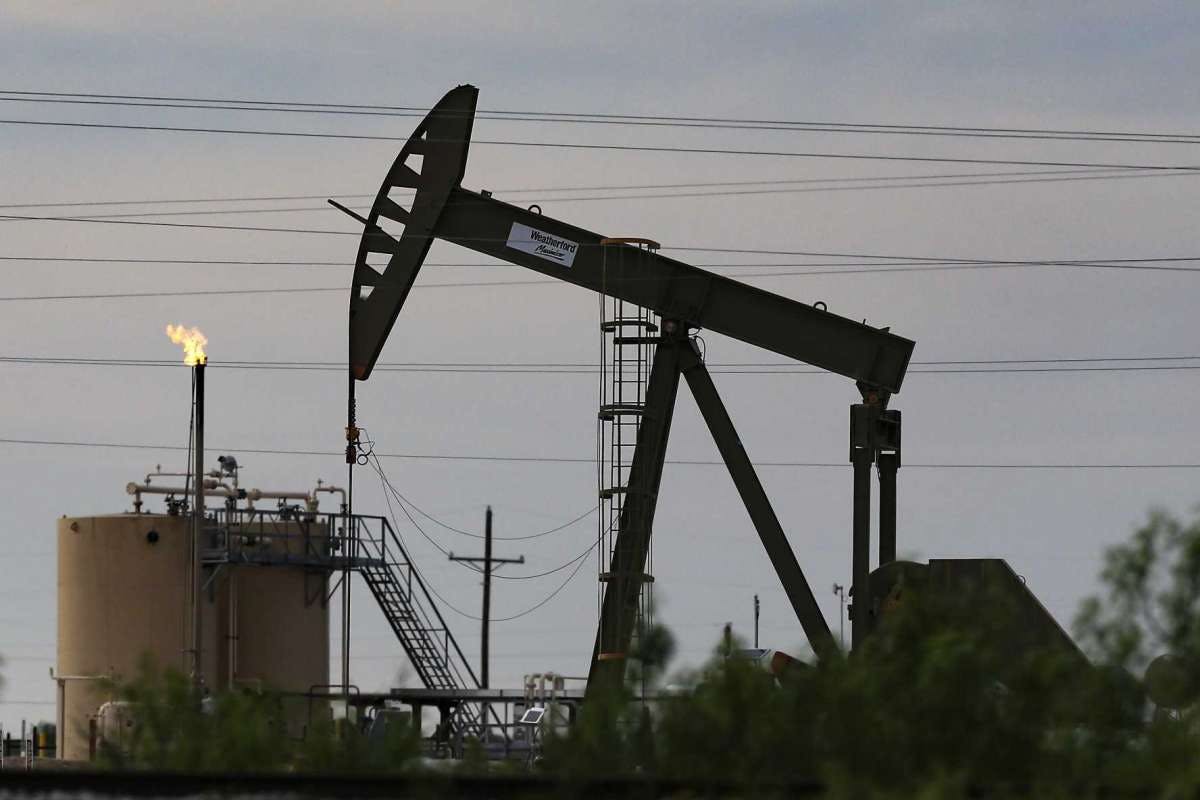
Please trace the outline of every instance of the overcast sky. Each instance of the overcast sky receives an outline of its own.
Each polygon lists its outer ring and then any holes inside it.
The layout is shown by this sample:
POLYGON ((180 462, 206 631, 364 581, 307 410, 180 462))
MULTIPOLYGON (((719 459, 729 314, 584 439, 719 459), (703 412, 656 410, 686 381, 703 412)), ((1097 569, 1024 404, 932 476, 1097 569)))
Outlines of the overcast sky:
MULTIPOLYGON (((788 185, 789 193, 611 200, 566 200, 627 192, 567 191, 564 187, 896 177, 1051 170, 1036 166, 515 147, 475 144, 463 183, 607 235, 643 235, 662 241, 666 252, 757 285, 915 339, 914 361, 1191 357, 1180 361, 1088 362, 1080 366, 1192 367, 1114 371, 925 374, 917 363, 893 405, 903 410, 905 452, 899 492, 899 550, 904 557, 1005 557, 1064 625, 1094 582, 1104 547, 1125 537, 1153 505, 1185 513, 1200 499, 1196 469, 1030 469, 1028 465, 1197 464, 1197 262, 1164 262, 1172 271, 1029 266, 1021 268, 761 276, 804 269, 745 265, 861 264, 866 259, 671 251, 691 247, 999 260, 1096 260, 1198 257, 1196 176, 1106 171, 1104 179, 1011 182, 912 188, 913 180, 788 185)), ((458 83, 478 85, 481 108, 856 123, 1197 134, 1200 10, 1194 3, 794 2, 546 3, 74 2, 0 2, 1 90, 429 106, 458 83)), ((142 219, 344 231, 345 236, 38 221, 0 221, 0 356, 174 359, 162 329, 167 321, 201 326, 210 336, 208 439, 213 449, 261 448, 336 451, 342 443, 345 386, 340 372, 221 370, 222 360, 342 362, 356 223, 314 200, 9 210, 30 215, 286 208, 283 212, 142 219), (312 287, 336 292, 19 301, 18 296, 312 287), (193 266, 119 263, 124 259, 329 260, 345 267, 193 266), (53 257, 112 258, 117 264, 32 261, 53 257)), ((0 97, 0 204, 374 194, 401 142, 21 125, 16 120, 408 136, 416 119, 14 102, 0 97)), ((124 486, 160 464, 182 468, 180 452, 0 443, 3 495, 0 723, 52 717, 55 622, 54 518, 126 510, 124 486)), ((594 451, 596 375, 379 372, 359 390, 360 420, 384 454, 590 458, 594 451)), ((703 659, 727 619, 749 636, 753 594, 761 594, 763 644, 797 653, 804 639, 727 475, 719 466, 667 465, 653 538, 661 618, 680 634, 679 668, 703 659)), ((439 288, 442 283, 520 281, 531 274, 486 260, 449 244, 436 245, 381 358, 388 363, 595 363, 599 347, 595 296, 564 284, 439 288)), ((1200 145, 480 121, 475 139, 1126 165, 1197 165, 1200 145)), ((181 368, 0 364, 0 439, 185 445, 190 378, 181 368)), ((561 524, 595 505, 595 469, 590 464, 396 458, 383 462, 394 484, 424 510, 453 526, 477 528, 491 503, 499 536, 521 536, 561 524)), ((853 383, 835 375, 715 375, 751 457, 760 462, 845 462, 853 383)), ((763 467, 759 472, 832 628, 840 612, 830 585, 849 582, 851 475, 847 467, 763 467)), ((493 684, 516 686, 525 672, 586 673, 597 611, 595 558, 541 610, 494 628, 493 684)), ((366 691, 392 687, 404 661, 368 595, 356 595, 353 681, 366 691)), ((287 489, 346 479, 340 457, 242 455, 246 484, 287 489)), ((478 609, 478 582, 405 524, 399 527, 436 589, 465 611, 478 609)), ((496 546, 542 572, 579 555, 597 535, 594 516, 553 536, 496 546)), ((686 390, 681 391, 669 458, 710 462, 718 456, 686 390)), ((495 615, 518 614, 560 586, 562 574, 496 584, 495 615)), ((708 333, 710 363, 779 363, 778 357, 708 333)), ((386 513, 377 480, 361 470, 357 511, 386 513)), ((473 553, 480 544, 429 524, 425 531, 447 549, 473 553)), ((445 611, 468 653, 478 652, 477 623, 445 611)))

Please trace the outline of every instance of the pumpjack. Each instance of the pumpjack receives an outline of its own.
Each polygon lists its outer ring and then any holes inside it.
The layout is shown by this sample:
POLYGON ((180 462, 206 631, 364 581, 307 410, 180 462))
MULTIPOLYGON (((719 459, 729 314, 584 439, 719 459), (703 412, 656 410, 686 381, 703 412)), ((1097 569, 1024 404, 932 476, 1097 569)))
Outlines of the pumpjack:
MULTIPOLYGON (((608 237, 542 214, 536 207, 520 208, 462 186, 479 90, 464 84, 448 92, 417 127, 390 168, 366 218, 338 206, 365 225, 354 266, 349 308, 347 463, 353 463, 357 445, 355 386, 369 377, 435 238, 651 310, 663 320, 652 336, 655 349, 604 592, 588 681, 588 695, 622 681, 635 626, 657 499, 680 378, 687 383, 812 649, 819 658, 837 645, 709 373, 694 335, 703 328, 854 380, 859 396, 850 408, 850 460, 853 470, 851 646, 857 647, 872 630, 874 617, 899 575, 923 574, 924 566, 899 564, 870 571, 871 466, 877 465, 880 485, 878 558, 884 567, 896 560, 896 477, 901 464, 901 413, 887 405, 901 387, 915 343, 892 332, 831 313, 821 304, 805 304, 630 244, 627 238, 608 237)), ((970 581, 970 574, 943 560, 940 582, 970 581)))

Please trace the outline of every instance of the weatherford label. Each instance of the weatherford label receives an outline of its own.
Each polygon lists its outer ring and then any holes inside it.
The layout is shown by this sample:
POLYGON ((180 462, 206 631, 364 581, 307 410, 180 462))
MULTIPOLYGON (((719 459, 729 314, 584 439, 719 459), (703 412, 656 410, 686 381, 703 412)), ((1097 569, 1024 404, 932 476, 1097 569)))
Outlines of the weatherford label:
POLYGON ((568 267, 572 266, 578 247, 577 243, 544 232, 519 223, 514 222, 508 237, 507 246, 568 267))

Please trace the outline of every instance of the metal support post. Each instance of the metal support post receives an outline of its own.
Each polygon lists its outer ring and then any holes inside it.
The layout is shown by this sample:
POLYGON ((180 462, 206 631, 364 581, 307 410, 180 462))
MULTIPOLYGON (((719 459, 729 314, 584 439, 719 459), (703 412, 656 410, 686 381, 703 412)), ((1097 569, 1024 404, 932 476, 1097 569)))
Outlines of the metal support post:
POLYGON ((685 332, 676 320, 663 320, 661 339, 656 349, 646 390, 643 415, 629 472, 627 493, 618 524, 617 539, 611 555, 609 571, 602 577, 606 582, 587 686, 587 694, 594 697, 622 686, 627 656, 637 618, 642 582, 649 577, 644 574, 657 500, 680 377, 679 360, 686 347, 685 332))
MULTIPOLYGON (((481 649, 481 688, 489 688, 489 666, 490 662, 489 651, 490 615, 492 556, 493 533, 492 529, 493 513, 489 505, 485 513, 485 539, 482 614, 481 649)), ((523 562, 523 555, 519 561, 523 562)))
POLYGON ((830 631, 784 532, 710 376, 694 345, 688 342, 681 364, 684 376, 750 517, 810 644, 818 657, 834 646, 830 631))
POLYGON ((879 453, 877 466, 880 489, 879 516, 879 562, 880 566, 896 560, 896 538, 897 504, 896 498, 897 474, 900 462, 899 453, 879 453))
POLYGON ((850 426, 850 460, 853 466, 852 556, 851 616, 851 649, 857 648, 865 638, 871 612, 868 585, 870 565, 871 468, 876 456, 876 430, 880 407, 877 402, 851 405, 850 426))
MULTIPOLYGON (((342 550, 343 564, 341 580, 341 643, 341 687, 343 696, 348 698, 350 690, 351 607, 351 582, 353 570, 353 551, 352 543, 355 537, 355 518, 348 513, 343 516, 342 550)), ((351 476, 353 468, 349 468, 351 476)))
POLYGON ((194 497, 193 501, 191 598, 192 602, 191 639, 192 660, 191 679, 198 685, 203 683, 202 638, 203 584, 203 569, 202 558, 204 521, 205 517, 204 492, 205 381, 206 360, 200 359, 194 366, 195 392, 194 396, 195 414, 194 443, 194 497))
POLYGON ((857 648, 865 637, 870 610, 869 603, 868 581, 870 569, 870 545, 871 467, 874 453, 869 449, 863 448, 855 452, 852 457, 854 473, 853 484, 852 594, 851 617, 851 648, 857 648))
POLYGON ((880 486, 880 529, 879 560, 881 565, 896 560, 897 500, 897 474, 901 464, 901 411, 887 408, 888 394, 881 394, 881 408, 874 431, 880 486))
POLYGON ((871 503, 870 470, 873 463, 878 463, 880 485, 880 532, 879 559, 881 564, 896 560, 896 475, 900 462, 901 415, 899 411, 886 409, 890 394, 882 389, 860 382, 858 386, 865 402, 851 406, 850 427, 850 459, 854 468, 852 563, 851 647, 856 649, 863 641, 870 627, 870 617, 873 612, 868 585, 870 570, 870 521, 871 503))
POLYGON ((754 596, 754 645, 755 649, 759 649, 759 632, 760 604, 759 597, 756 593, 754 596))
MULTIPOLYGON (((341 581, 341 653, 342 693, 348 708, 351 681, 350 674, 351 625, 351 583, 357 548, 351 545, 357 540, 356 522, 353 513, 354 489, 354 468, 358 462, 359 431, 356 416, 356 385, 352 371, 348 376, 347 411, 347 423, 345 429, 345 462, 347 466, 347 489, 343 506, 342 530, 340 543, 343 566, 341 581)), ((381 548, 386 540, 381 536, 381 548)))

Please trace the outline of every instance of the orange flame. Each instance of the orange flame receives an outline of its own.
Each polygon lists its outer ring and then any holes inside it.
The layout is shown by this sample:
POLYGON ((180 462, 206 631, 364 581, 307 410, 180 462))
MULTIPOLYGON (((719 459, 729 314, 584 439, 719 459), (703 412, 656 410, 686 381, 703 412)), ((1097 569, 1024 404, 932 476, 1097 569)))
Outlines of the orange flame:
POLYGON ((184 351, 184 363, 189 366, 194 366, 207 363, 207 357, 204 348, 208 341, 205 335, 196 327, 188 328, 181 325, 167 324, 166 333, 173 343, 181 345, 184 351))

